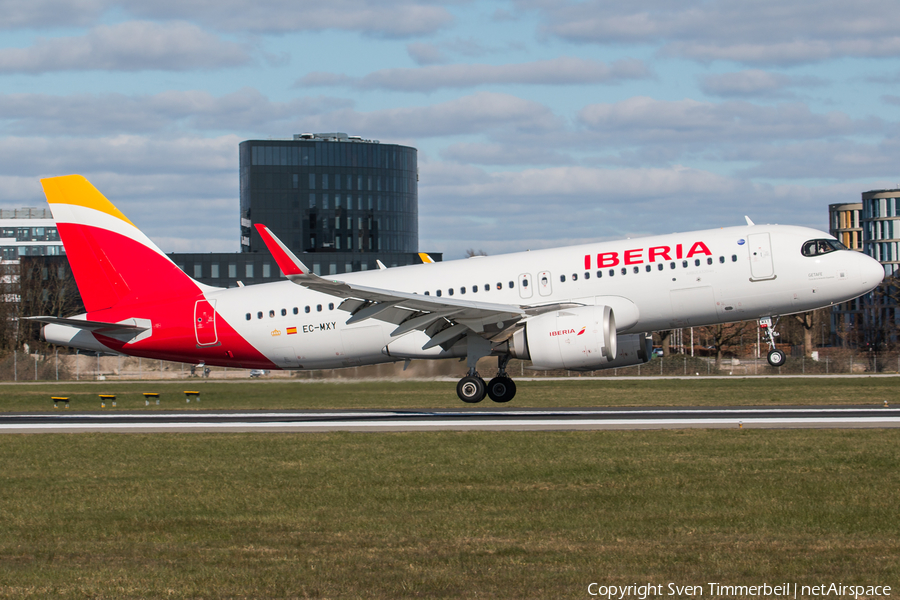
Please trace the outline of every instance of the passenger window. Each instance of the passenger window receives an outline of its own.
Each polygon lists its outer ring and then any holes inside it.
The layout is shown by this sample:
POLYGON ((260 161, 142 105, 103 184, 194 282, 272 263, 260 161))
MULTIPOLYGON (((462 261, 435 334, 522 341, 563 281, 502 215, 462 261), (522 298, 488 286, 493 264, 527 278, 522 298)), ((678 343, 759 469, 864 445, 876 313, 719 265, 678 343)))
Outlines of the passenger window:
POLYGON ((651 270, 651 265, 647 264, 649 265, 646 265, 645 270, 646 272, 650 272, 651 270))
POLYGON ((725 258, 724 256, 720 256, 719 258, 719 262, 722 264, 726 263, 725 262, 725 258))
POLYGON ((674 269, 676 268, 676 264, 675 262, 671 262, 670 265, 670 269, 674 269))
POLYGON ((257 318, 260 319, 264 318, 263 317, 263 312, 261 311, 260 310, 257 314, 257 318))
POLYGON ((707 263, 708 265, 712 265, 713 263, 713 261, 712 257, 708 257, 707 259, 707 263))
POLYGON ((596 273, 597 278, 602 278, 603 274, 604 273, 600 270, 599 269, 596 273))
POLYGON ((572 281, 577 281, 578 277, 578 275, 576 274, 572 274, 572 281))
POLYGON ((484 284, 484 291, 490 291, 490 284, 484 284))
POLYGON ((688 266, 688 262, 689 261, 685 260, 681 262, 683 263, 682 264, 683 268, 687 268, 688 266))
POLYGON ((502 290, 502 283, 498 282, 496 285, 497 290, 502 290))
POLYGON ((622 275, 626 275, 627 273, 627 269, 623 267, 622 269, 621 267, 621 273, 622 275))
POLYGON ((737 262, 737 255, 732 255, 732 262, 737 262))
POLYGON ((283 308, 282 310, 281 308, 281 316, 286 316, 287 314, 287 310, 283 308))
POLYGON ((305 313, 310 313, 311 311, 311 307, 307 305, 306 307, 305 305, 305 313))
POLYGON ((509 281, 508 284, 509 289, 514 289, 515 287, 515 282, 513 281, 509 281))
POLYGON ((663 263, 659 263, 658 266, 658 270, 661 271, 665 268, 664 267, 663 263))
POLYGON ((429 291, 425 291, 424 294, 425 296, 429 296, 430 294, 430 292, 429 291))
POLYGON ((246 313, 246 320, 251 320, 251 313, 246 313))
POLYGON ((448 290, 448 294, 449 296, 453 296, 454 294, 454 290, 453 288, 449 288, 448 290))
POLYGON ((585 272, 584 275, 584 279, 590 279, 590 272, 585 272))
POLYGON ((300 312, 299 311, 298 307, 294 307, 293 310, 293 314, 296 315, 300 312))
POLYGON ((465 287, 461 287, 460 290, 460 294, 464 294, 466 293, 466 289, 465 287))
POLYGON ((699 267, 701 263, 700 264, 700 259, 695 259, 695 266, 697 266, 699 267))
MULTIPOLYGON (((473 285, 472 287, 472 291, 473 293, 477 293, 478 291, 478 287, 477 285, 473 285)), ((523 283, 527 286, 527 280, 523 283)))
POLYGON ((437 290, 436 292, 436 296, 440 297, 442 296, 442 292, 441 290, 437 290))
POLYGON ((333 303, 329 303, 328 307, 329 309, 330 310, 334 310, 334 305, 333 303))
POLYGON ((610 277, 613 277, 615 275, 615 271, 614 269, 610 269, 608 274, 609 274, 610 277))
POLYGON ((321 304, 317 305, 317 312, 321 312, 323 308, 321 304))
POLYGON ((270 310, 269 312, 269 316, 270 318, 274 318, 275 316, 275 312, 274 310, 270 310))

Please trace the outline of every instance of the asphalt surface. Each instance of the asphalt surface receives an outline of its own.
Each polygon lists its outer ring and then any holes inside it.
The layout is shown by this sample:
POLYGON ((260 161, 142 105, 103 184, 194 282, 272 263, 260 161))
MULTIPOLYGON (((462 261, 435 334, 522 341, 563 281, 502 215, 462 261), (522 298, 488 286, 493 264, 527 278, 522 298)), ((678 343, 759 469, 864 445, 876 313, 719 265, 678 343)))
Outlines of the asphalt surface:
POLYGON ((139 411, 67 412, 63 409, 52 413, 0 413, 0 433, 151 432, 269 431, 280 432, 353 431, 518 430, 596 430, 619 429, 752 428, 900 428, 900 408, 870 406, 723 407, 669 408, 656 407, 531 409, 474 407, 457 410, 333 410, 243 411, 139 411))

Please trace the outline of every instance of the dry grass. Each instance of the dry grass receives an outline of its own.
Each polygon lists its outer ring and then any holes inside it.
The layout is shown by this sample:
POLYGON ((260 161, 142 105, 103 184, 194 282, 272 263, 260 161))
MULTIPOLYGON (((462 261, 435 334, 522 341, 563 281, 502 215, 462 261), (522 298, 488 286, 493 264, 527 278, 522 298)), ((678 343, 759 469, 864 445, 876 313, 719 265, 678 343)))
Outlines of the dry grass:
MULTIPOLYGON (((231 382, 189 380, 180 382, 71 382, 48 384, 0 384, 0 411, 53 411, 52 395, 71 397, 70 410, 100 410, 99 394, 117 394, 118 409, 145 409, 142 392, 162 393, 161 406, 151 405, 149 409, 182 409, 399 408, 458 408, 465 406, 456 398, 454 381, 365 381, 361 382, 243 381, 231 382), (201 391, 201 403, 186 404, 183 391, 195 389, 201 391)), ((886 400, 894 404, 899 377, 835 378, 784 378, 749 379, 690 379, 518 381, 518 394, 509 407, 659 406, 863 404, 883 405, 886 400)), ((493 403, 486 401, 478 407, 497 408, 493 403)))
POLYGON ((718 581, 732 585, 780 581, 897 584, 900 577, 900 524, 895 516, 900 494, 898 432, 894 430, 815 431, 695 431, 585 432, 249 434, 73 435, 0 436, 0 597, 127 598, 461 598, 584 598, 590 581, 618 584, 641 582, 696 584, 718 581))

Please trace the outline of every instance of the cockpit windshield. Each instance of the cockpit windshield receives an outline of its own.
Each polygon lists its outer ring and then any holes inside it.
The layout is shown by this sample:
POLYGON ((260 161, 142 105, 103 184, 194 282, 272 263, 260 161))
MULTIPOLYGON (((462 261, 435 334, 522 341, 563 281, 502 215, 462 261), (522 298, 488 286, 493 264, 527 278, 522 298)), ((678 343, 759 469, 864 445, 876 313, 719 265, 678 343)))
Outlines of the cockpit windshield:
POLYGON ((847 250, 848 248, 838 241, 833 239, 818 239, 805 242, 802 247, 802 255, 808 257, 817 256, 840 250, 847 250))

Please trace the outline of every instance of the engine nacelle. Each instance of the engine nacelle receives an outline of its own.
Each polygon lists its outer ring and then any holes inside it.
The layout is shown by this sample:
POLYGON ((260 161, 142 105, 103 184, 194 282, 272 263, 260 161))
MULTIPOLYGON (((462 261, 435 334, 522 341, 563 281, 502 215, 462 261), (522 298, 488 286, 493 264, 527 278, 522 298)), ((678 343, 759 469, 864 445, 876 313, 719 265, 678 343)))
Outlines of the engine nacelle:
POLYGON ((600 370, 614 368, 619 368, 648 363, 652 358, 652 336, 644 334, 631 334, 629 335, 620 335, 617 339, 617 354, 616 359, 605 364, 594 370, 600 370))
POLYGON ((517 358, 531 360, 536 369, 596 370, 615 360, 617 355, 617 342, 615 318, 612 310, 608 305, 578 307, 543 314, 528 320, 523 328, 516 331, 510 342, 510 353, 517 358))

